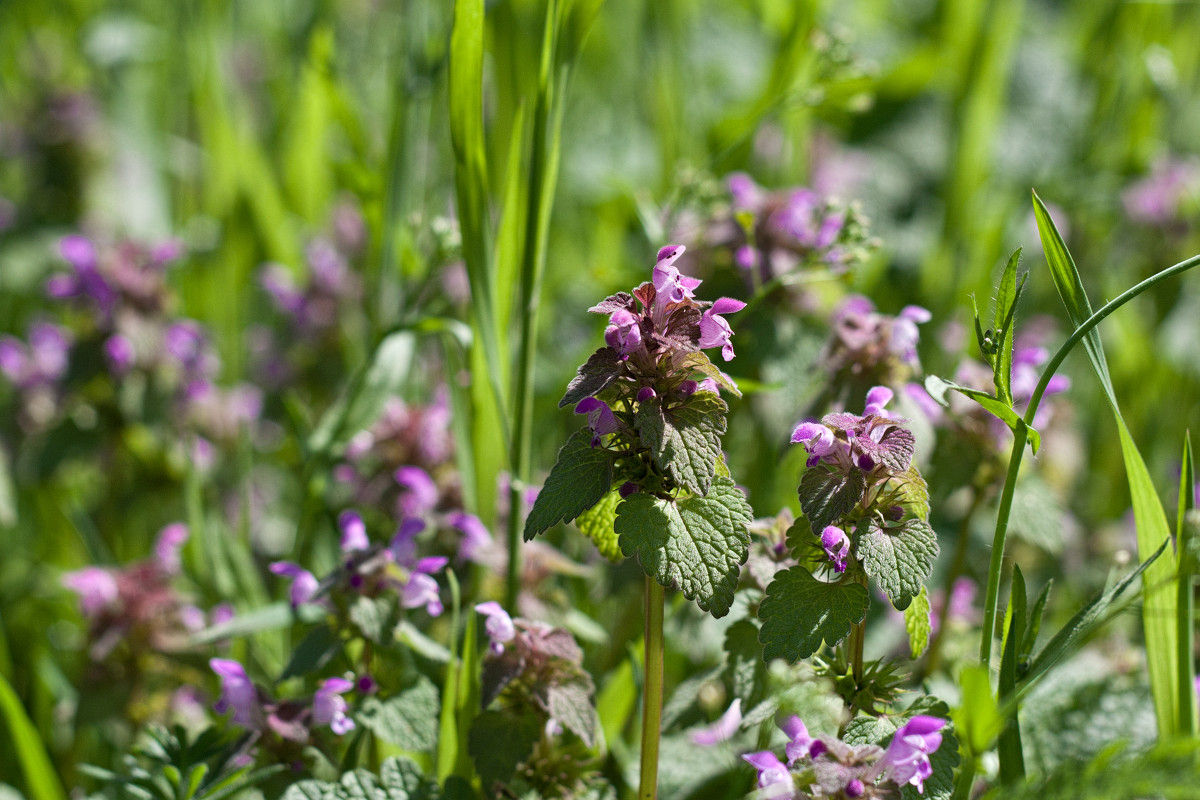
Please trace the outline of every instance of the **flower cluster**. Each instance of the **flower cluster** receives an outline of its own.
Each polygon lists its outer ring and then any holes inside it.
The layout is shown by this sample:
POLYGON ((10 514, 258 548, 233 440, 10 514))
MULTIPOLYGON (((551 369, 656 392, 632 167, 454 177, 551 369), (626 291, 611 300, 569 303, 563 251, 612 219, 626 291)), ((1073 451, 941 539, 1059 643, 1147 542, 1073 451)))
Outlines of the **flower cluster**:
POLYGON ((733 359, 732 330, 723 316, 745 308, 743 301, 725 297, 713 303, 695 300, 695 291, 702 281, 680 273, 675 264, 686 249, 682 246, 661 247, 652 274, 654 280, 642 284, 630 294, 622 291, 588 310, 610 316, 605 333, 606 347, 596 352, 580 370, 560 405, 576 400, 575 413, 587 415, 592 435, 592 447, 599 447, 605 435, 626 433, 635 430, 634 409, 645 405, 671 406, 686 405, 699 391, 716 395, 720 388, 737 391, 731 380, 713 365, 701 351, 719 347, 724 361, 733 359))
POLYGON ((860 295, 853 295, 845 299, 831 319, 831 336, 823 351, 822 362, 836 383, 843 382, 858 386, 878 384, 898 387, 912 371, 919 368, 917 349, 919 338, 918 325, 930 321, 930 312, 920 306, 907 306, 895 317, 879 313, 869 299, 860 295))
POLYGON ((282 740, 300 745, 309 744, 314 728, 328 726, 333 733, 340 736, 354 729, 356 723, 347 715, 348 703, 343 695, 355 689, 357 682, 341 677, 325 679, 309 701, 275 700, 262 688, 251 681, 243 665, 236 660, 215 658, 208 663, 221 682, 221 694, 213 708, 219 713, 231 712, 231 722, 261 735, 269 731, 282 740))
POLYGON ((70 330, 39 319, 28 326, 27 343, 11 336, 0 336, 0 371, 12 385, 19 395, 19 420, 26 430, 39 429, 49 424, 59 412, 61 382, 68 372, 70 350, 73 336, 70 330))
POLYGON ((844 798, 851 800, 891 797, 896 786, 913 785, 923 794, 924 783, 933 773, 930 757, 942 743, 941 729, 947 724, 944 719, 917 714, 896 731, 886 749, 873 745, 851 745, 834 738, 817 739, 811 736, 799 716, 791 716, 781 727, 790 740, 785 747, 786 764, 771 750, 747 754, 742 757, 757 770, 760 797, 778 800, 798 800, 802 797, 819 798, 844 798))
POLYGON ((101 662, 122 642, 135 650, 154 651, 177 651, 185 648, 189 636, 207 625, 228 621, 234 614, 229 605, 219 605, 208 614, 185 599, 172 584, 181 572, 181 550, 188 537, 188 528, 180 523, 173 523, 160 530, 152 557, 120 568, 89 566, 63 575, 62 584, 79 595, 80 609, 89 626, 90 657, 101 662))
POLYGON ((273 573, 291 580, 290 600, 293 607, 313 602, 331 606, 351 602, 358 597, 375 598, 385 595, 397 597, 401 608, 408 609, 423 608, 432 616, 439 616, 443 610, 437 582, 433 576, 447 566, 448 558, 441 556, 417 557, 415 539, 425 526, 419 518, 406 518, 387 546, 371 544, 362 517, 355 511, 345 511, 339 518, 342 563, 338 570, 321 580, 298 564, 285 561, 274 562, 269 567, 273 573))
POLYGON ((831 196, 824 196, 810 188, 803 187, 777 192, 766 191, 745 173, 733 173, 727 180, 731 201, 731 211, 738 222, 737 233, 730 242, 737 266, 764 282, 799 269, 820 266, 838 273, 843 273, 865 260, 878 243, 869 235, 868 222, 857 203, 846 204, 831 196))

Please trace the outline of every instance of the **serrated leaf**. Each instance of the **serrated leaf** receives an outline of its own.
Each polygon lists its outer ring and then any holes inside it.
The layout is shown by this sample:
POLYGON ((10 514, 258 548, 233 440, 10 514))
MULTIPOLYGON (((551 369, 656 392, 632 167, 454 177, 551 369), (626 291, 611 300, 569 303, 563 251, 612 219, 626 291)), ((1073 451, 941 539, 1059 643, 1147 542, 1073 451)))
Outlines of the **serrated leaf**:
POLYGON ((438 691, 434 684, 422 676, 411 686, 387 699, 371 697, 366 700, 356 718, 382 740, 408 751, 419 752, 431 750, 437 741, 437 722, 439 714, 439 700, 438 691))
POLYGON ((610 347, 604 346, 595 351, 584 364, 579 367, 576 375, 570 382, 565 394, 558 404, 559 408, 575 404, 587 397, 592 396, 600 392, 615 380, 619 373, 620 361, 617 352, 610 347))
POLYGON ((665 410, 657 400, 640 404, 634 421, 642 442, 649 448, 654 459, 672 480, 692 494, 707 495, 716 472, 716 463, 721 457, 721 437, 726 429, 725 415, 729 407, 717 396, 708 392, 698 392, 679 405, 665 410))
POLYGON ((615 526, 623 554, 628 557, 637 555, 646 573, 666 587, 678 587, 687 597, 718 618, 728 613, 739 577, 740 565, 747 559, 749 540, 747 526, 752 520, 752 512, 742 492, 729 478, 715 478, 707 496, 671 500, 643 493, 631 495, 619 507, 615 526))
POLYGON ((470 730, 468 750, 482 779, 486 796, 493 796, 492 789, 496 782, 506 782, 512 778, 518 766, 530 756, 534 746, 541 736, 541 725, 532 712, 523 713, 487 711, 475 718, 470 730))
POLYGON ((927 521, 930 512, 929 493, 927 484, 914 463, 910 465, 907 470, 896 478, 897 483, 896 487, 897 495, 900 504, 910 516, 927 521))
POLYGON ((688 355, 681 364, 681 369, 689 369, 713 380, 723 389, 740 398, 742 395, 737 385, 732 378, 720 370, 704 352, 696 352, 688 355))
POLYGON ((593 689, 590 679, 584 677, 564 683, 553 683, 546 688, 547 709, 551 717, 578 736, 589 747, 593 747, 595 743, 596 713, 591 701, 593 689))
POLYGON ((292 784, 282 796, 283 800, 435 800, 440 796, 436 784, 424 776, 420 769, 411 760, 393 757, 386 760, 381 767, 379 777, 363 769, 345 772, 337 782, 306 780, 292 784))
POLYGON ((917 659, 925 650, 928 645, 931 628, 930 615, 931 609, 927 588, 922 586, 921 590, 904 610, 905 627, 908 634, 912 659, 917 659))
POLYGON ((821 466, 815 466, 803 474, 798 490, 800 505, 814 535, 818 536, 829 525, 856 506, 865 493, 866 483, 864 474, 859 469, 852 469, 846 474, 829 470, 821 466))
POLYGON ((392 594, 385 594, 375 598, 360 595, 349 608, 349 618, 360 630, 365 638, 376 643, 382 643, 390 640, 393 631, 399 620, 397 597, 392 594))
POLYGON ((614 563, 619 562, 622 558, 614 525, 616 517, 616 509, 622 498, 617 490, 612 490, 589 509, 580 514, 575 521, 576 527, 594 543, 602 556, 614 563))
POLYGON ((907 520, 900 525, 883 527, 876 518, 868 518, 861 521, 858 527, 854 550, 856 557, 862 561, 864 570, 888 596, 896 610, 904 610, 921 591, 932 570, 933 563, 939 551, 935 533, 926 521, 915 519, 907 520))
POLYGON ((591 447, 591 436, 589 430, 583 429, 576 432, 559 451, 558 458, 537 498, 524 526, 524 539, 528 541, 560 522, 569 522, 601 500, 612 489, 613 475, 613 464, 611 456, 604 449, 591 447))
POLYGON ((1027 425, 1014 409, 1000 400, 983 391, 966 387, 933 375, 928 375, 924 383, 926 390, 933 399, 941 405, 948 407, 948 402, 945 397, 947 390, 955 390, 973 400, 990 413, 1006 424, 1014 433, 1020 427, 1026 427, 1028 439, 1035 455, 1040 447, 1040 435, 1036 429, 1027 425))
MULTIPOLYGON (((849 723, 842 738, 848 745, 874 744, 886 748, 897 730, 913 716, 924 715, 950 720, 950 709, 944 702, 933 696, 924 696, 915 701, 901 716, 859 717, 849 723)), ((954 791, 954 772, 960 761, 957 734, 952 722, 941 729, 942 741, 938 749, 929 757, 933 773, 924 781, 923 792, 918 792, 916 787, 910 784, 902 785, 900 794, 903 800, 949 800, 954 791)))
POLYGON ((818 580, 806 569, 798 566, 777 574, 759 608, 759 617, 762 622, 758 640, 764 645, 764 660, 783 658, 790 663, 811 656, 825 643, 833 647, 848 636, 853 625, 863 621, 870 603, 866 588, 857 582, 825 583, 818 580))

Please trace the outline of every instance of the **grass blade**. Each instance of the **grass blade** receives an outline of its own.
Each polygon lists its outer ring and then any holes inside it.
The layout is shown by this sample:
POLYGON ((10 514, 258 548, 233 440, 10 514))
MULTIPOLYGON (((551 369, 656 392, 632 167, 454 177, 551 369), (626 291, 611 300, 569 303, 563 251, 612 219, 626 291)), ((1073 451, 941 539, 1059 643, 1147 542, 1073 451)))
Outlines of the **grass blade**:
POLYGON ((1196 549, 1198 532, 1195 516, 1192 512, 1195 504, 1194 489, 1196 482, 1195 466, 1189 433, 1184 437, 1176 532, 1176 550, 1178 562, 1177 608, 1176 613, 1178 678, 1179 728, 1182 735, 1195 736, 1198 729, 1194 652, 1194 585, 1198 570, 1196 549))
MULTIPOLYGON (((1158 560, 1145 571, 1143 579, 1143 621, 1148 669, 1160 736, 1172 736, 1180 734, 1178 688, 1177 570, 1172 557, 1158 560)), ((1093 327, 1081 341, 1105 393, 1117 424, 1119 439, 1134 511, 1139 553, 1152 552, 1171 537, 1164 510, 1144 462, 1125 424, 1116 399, 1098 331, 1093 327)), ((1094 315, 1077 269, 1044 204, 1034 192, 1033 201, 1040 236, 1051 274, 1072 322, 1078 328, 1094 315)))
MULTIPOLYGON (((1001 704, 1016 693, 1018 658, 1026 626, 1026 612, 1027 596, 1025 583, 1019 566, 1014 565, 1010 599, 1005 619, 1001 666, 998 687, 999 700, 1001 704)), ((1018 709, 1015 703, 1008 715, 998 741, 998 750, 1001 782, 1006 785, 1022 780, 1025 774, 1019 725, 1018 709)))
POLYGON ((25 785, 30 800, 68 800, 63 787, 42 744, 40 735, 26 713, 17 695, 5 677, 0 674, 0 715, 8 732, 10 741, 25 779, 25 785))

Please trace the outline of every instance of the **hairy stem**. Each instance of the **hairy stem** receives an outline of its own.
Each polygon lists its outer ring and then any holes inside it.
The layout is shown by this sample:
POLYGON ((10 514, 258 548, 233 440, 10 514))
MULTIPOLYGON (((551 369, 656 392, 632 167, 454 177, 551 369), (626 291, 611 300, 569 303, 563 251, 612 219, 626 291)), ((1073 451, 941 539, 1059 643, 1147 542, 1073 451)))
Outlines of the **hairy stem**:
POLYGON ((652 578, 645 576, 644 638, 645 646, 644 670, 645 674, 644 685, 641 750, 641 765, 638 800, 655 800, 657 793, 658 764, 663 696, 663 646, 664 588, 652 578))

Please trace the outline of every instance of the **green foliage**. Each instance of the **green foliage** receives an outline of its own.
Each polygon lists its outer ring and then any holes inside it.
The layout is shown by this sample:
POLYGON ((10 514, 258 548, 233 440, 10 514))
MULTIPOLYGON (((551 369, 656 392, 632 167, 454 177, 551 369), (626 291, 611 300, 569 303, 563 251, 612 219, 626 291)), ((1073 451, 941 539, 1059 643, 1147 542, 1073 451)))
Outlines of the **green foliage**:
MULTIPOLYGON (((946 703, 931 695, 919 698, 901 714, 876 717, 857 717, 848 724, 842 738, 849 745, 873 744, 886 748, 895 732, 913 716, 925 715, 946 719, 950 719, 950 711, 946 703)), ((953 792, 954 772, 960 761, 957 735, 953 724, 949 724, 942 729, 942 742, 938 749, 930 758, 933 773, 924 783, 924 793, 919 793, 915 786, 907 784, 901 787, 901 797, 905 800, 916 800, 921 797, 930 800, 949 800, 953 792)))
POLYGON ((5 676, 0 673, 0 717, 17 752, 18 762, 22 771, 30 800, 65 800, 66 795, 43 746, 35 728, 5 676))
POLYGON ((593 396, 602 391, 619 375, 618 368, 619 363, 617 351, 605 345, 593 353, 584 364, 579 367, 575 378, 571 380, 565 394, 558 404, 559 408, 575 404, 587 397, 593 396))
POLYGON ((912 602, 903 610, 906 630, 909 639, 911 658, 915 660, 920 657, 927 647, 932 629, 930 619, 931 608, 927 588, 922 586, 919 593, 913 597, 912 602))
POLYGON ((540 723, 533 713, 485 711, 472 724, 469 740, 469 751, 485 787, 489 789, 497 782, 506 782, 512 778, 518 766, 529 757, 542 732, 540 723))
POLYGON ((1004 721, 991 688, 989 671, 984 665, 970 664, 962 669, 959 676, 962 700, 961 705, 955 711, 953 717, 957 731, 963 735, 968 754, 974 757, 986 752, 1003 729, 1004 721))
POLYGON ((764 646, 763 659, 783 658, 790 662, 811 656, 825 643, 832 647, 848 636, 853 625, 863 621, 870 604, 866 588, 857 582, 825 583, 818 580, 805 568, 797 566, 777 574, 759 608, 759 617, 762 622, 759 639, 764 646))
POLYGON ((524 538, 528 541, 560 522, 569 522, 598 503, 613 487, 613 457, 601 448, 591 448, 591 433, 585 429, 576 432, 560 450, 556 464, 552 469, 525 523, 524 538))
POLYGON ((681 405, 666 408, 657 400, 640 403, 634 422, 642 441, 649 449, 655 460, 672 480, 692 494, 707 495, 715 475, 717 462, 721 457, 721 437, 725 432, 728 407, 717 395, 709 392, 697 392, 681 405))
POLYGON ((411 752, 431 751, 437 743, 439 708, 438 690, 432 682, 421 676, 409 687, 386 699, 371 697, 364 701, 356 718, 382 740, 411 752))
POLYGON ((601 500, 578 516, 575 521, 576 526, 595 544, 601 555, 613 563, 619 562, 622 558, 617 535, 614 527, 617 513, 617 508, 622 499, 618 490, 611 490, 601 500))
POLYGON ((439 800, 442 796, 436 784, 424 776, 420 768, 410 760, 393 757, 383 762, 377 775, 365 770, 359 769, 346 772, 335 782, 307 780, 292 784, 284 794, 282 800, 439 800))
POLYGON ((898 525, 883 525, 876 517, 862 519, 858 526, 854 552, 861 561, 866 572, 888 596, 895 608, 903 611, 924 588, 924 582, 929 576, 939 551, 936 535, 927 522, 919 519, 909 519, 898 525))
MULTIPOLYGON (((998 698, 1002 704, 1015 694, 1018 676, 1018 660, 1026 625, 1027 600, 1025 582, 1019 566, 1014 566, 1009 605, 1006 612, 1003 628, 1002 656, 998 687, 998 698)), ((1000 775, 1002 783, 1010 783, 1021 780, 1025 774, 1018 712, 1015 704, 1011 709, 999 738, 998 752, 1000 760, 1000 775)))
POLYGON ((947 391, 952 390, 957 391, 976 402, 987 411, 1002 421, 1015 433, 1019 427, 1024 427, 1035 455, 1040 447, 1040 435, 1037 430, 1028 425, 1011 406, 983 391, 969 388, 933 375, 928 375, 924 383, 926 390, 935 401, 948 408, 948 402, 945 397, 947 391))
POLYGON ((1181 740, 1159 744, 1145 752, 1132 752, 1122 743, 1115 743, 1087 762, 1067 761, 1048 775, 1031 778, 1025 785, 998 787, 986 794, 984 800, 1128 800, 1132 798, 1153 797, 1168 800, 1189 800, 1195 796, 1196 787, 1200 780, 1200 763, 1196 758, 1197 741, 1193 740, 1181 740))
POLYGON ((825 527, 854 508, 863 497, 866 487, 865 477, 861 470, 853 469, 845 473, 830 470, 818 465, 805 472, 801 479, 798 490, 801 508, 811 527, 813 534, 819 538, 825 527))
MULTIPOLYGON (((1148 667, 1161 733, 1166 736, 1181 733, 1177 651, 1178 647, 1176 573, 1174 559, 1168 558, 1148 568, 1143 581, 1143 613, 1148 667)), ((1140 554, 1153 552, 1171 538, 1163 508, 1142 457, 1133 441, 1119 409, 1098 331, 1094 326, 1083 336, 1082 343, 1107 398, 1117 425, 1122 454, 1131 494, 1140 554)), ((1039 233, 1053 280, 1073 324, 1079 328, 1092 317, 1093 313, 1075 263, 1041 199, 1034 192, 1033 201, 1039 233)))
POLYGON ((294 677, 302 676, 320 669, 335 655, 342 649, 342 643, 336 631, 328 625, 320 625, 309 632, 295 647, 279 679, 281 681, 294 677))
POLYGON ((752 519, 752 512, 741 490, 729 478, 715 478, 707 496, 669 499, 642 493, 631 495, 618 508, 616 528, 623 554, 628 557, 637 556, 647 574, 665 587, 678 587, 688 599, 695 600, 701 608, 719 618, 729 612, 739 575, 739 567, 747 559, 749 535, 746 527, 752 519))

